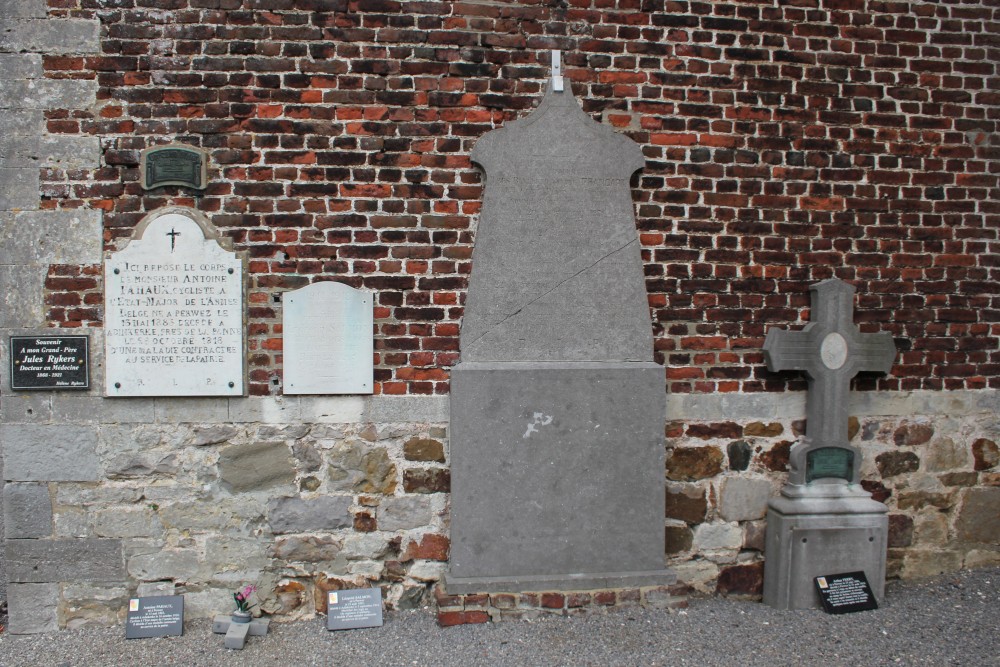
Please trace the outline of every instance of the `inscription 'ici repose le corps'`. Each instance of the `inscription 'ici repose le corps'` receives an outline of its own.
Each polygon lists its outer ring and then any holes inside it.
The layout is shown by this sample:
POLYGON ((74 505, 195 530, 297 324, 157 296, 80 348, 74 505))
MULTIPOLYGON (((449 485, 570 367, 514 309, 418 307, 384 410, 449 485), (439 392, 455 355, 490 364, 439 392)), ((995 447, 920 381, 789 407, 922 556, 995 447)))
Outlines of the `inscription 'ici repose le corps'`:
POLYGON ((240 395, 243 390, 243 272, 241 259, 220 247, 215 239, 206 239, 197 222, 183 215, 169 214, 156 219, 124 250, 109 257, 106 263, 106 385, 108 395, 126 396, 147 395, 240 395))

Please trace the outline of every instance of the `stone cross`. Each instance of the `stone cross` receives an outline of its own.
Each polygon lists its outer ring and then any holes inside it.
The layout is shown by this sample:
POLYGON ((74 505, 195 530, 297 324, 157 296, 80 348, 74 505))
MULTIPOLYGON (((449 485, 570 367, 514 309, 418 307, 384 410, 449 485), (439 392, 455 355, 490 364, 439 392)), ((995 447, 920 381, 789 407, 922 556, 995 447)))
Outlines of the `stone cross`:
POLYGON ((811 310, 810 321, 803 330, 796 332, 773 328, 768 331, 763 347, 768 371, 798 370, 806 373, 809 387, 807 399, 807 435, 813 446, 848 446, 847 426, 848 422, 847 402, 851 379, 860 371, 877 371, 885 373, 890 370, 896 353, 891 333, 862 334, 853 323, 853 305, 854 287, 836 278, 830 278, 811 286, 811 310))
POLYGON ((230 615, 216 615, 213 620, 213 632, 217 634, 225 634, 224 645, 226 649, 243 650, 248 636, 266 636, 271 618, 254 618, 248 623, 233 623, 230 615))

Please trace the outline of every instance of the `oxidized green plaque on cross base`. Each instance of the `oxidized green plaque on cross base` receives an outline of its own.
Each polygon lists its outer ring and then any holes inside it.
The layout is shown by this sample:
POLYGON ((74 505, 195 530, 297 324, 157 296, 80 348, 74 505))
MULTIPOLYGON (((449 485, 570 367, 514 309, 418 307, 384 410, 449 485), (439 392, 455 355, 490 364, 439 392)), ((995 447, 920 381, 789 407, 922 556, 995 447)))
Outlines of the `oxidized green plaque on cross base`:
POLYGON ((807 483, 820 478, 840 478, 850 481, 852 476, 854 453, 850 450, 838 447, 823 447, 807 452, 806 477, 807 483))
POLYGON ((140 166, 142 187, 147 190, 166 185, 175 185, 197 189, 205 189, 207 185, 207 153, 199 149, 187 146, 175 144, 147 149, 141 155, 140 166))

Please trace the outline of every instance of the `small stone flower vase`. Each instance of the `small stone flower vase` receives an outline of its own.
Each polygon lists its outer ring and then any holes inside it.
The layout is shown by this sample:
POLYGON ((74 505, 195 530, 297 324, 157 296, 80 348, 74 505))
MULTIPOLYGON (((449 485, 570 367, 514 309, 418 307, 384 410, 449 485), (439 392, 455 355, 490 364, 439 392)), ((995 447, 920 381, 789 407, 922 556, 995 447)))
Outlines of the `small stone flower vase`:
POLYGON ((252 614, 248 611, 241 611, 237 610, 232 613, 231 617, 232 623, 245 624, 250 623, 252 619, 252 614))

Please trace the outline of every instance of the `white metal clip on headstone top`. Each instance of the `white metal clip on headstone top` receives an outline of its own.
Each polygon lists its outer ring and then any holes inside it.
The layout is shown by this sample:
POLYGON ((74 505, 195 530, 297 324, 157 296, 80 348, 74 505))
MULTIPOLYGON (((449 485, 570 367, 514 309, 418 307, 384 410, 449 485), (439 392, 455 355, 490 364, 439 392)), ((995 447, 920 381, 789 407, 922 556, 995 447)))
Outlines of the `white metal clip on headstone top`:
POLYGON ((558 92, 563 92, 564 88, 561 63, 561 52, 557 50, 551 50, 551 72, 553 91, 558 92))

